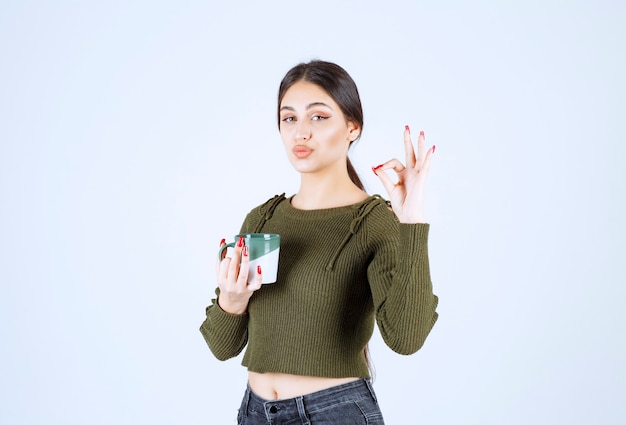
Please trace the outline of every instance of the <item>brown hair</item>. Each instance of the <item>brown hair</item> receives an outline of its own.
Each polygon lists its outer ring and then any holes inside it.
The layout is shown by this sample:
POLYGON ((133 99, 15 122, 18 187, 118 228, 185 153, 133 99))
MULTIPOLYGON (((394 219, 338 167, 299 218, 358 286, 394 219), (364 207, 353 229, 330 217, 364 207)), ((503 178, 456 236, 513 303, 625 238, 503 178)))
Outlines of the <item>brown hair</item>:
MULTIPOLYGON (((278 95, 278 123, 280 127, 280 105, 285 94, 292 85, 300 81, 310 82, 322 88, 338 105, 346 119, 359 126, 359 136, 349 144, 352 144, 360 138, 363 127, 363 111, 357 87, 354 81, 344 69, 336 64, 318 60, 314 60, 308 63, 300 63, 289 70, 280 84, 278 95)), ((347 162, 347 168, 350 179, 359 189, 364 190, 364 186, 348 157, 347 162)))

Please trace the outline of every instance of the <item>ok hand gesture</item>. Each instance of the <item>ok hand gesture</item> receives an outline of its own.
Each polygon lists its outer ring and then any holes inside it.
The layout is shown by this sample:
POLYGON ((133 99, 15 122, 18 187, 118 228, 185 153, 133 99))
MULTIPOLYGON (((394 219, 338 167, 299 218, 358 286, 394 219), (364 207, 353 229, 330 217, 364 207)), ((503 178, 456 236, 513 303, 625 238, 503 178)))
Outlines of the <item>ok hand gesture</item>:
POLYGON ((417 141, 417 154, 416 156, 411 137, 409 126, 405 126, 404 141, 406 157, 406 167, 397 159, 392 159, 382 164, 372 168, 375 174, 379 177, 389 196, 392 208, 401 223, 424 223, 424 196, 425 186, 432 156, 435 150, 434 144, 430 149, 426 150, 424 131, 420 132, 417 141), (384 172, 391 169, 395 171, 398 179, 396 183, 384 172))

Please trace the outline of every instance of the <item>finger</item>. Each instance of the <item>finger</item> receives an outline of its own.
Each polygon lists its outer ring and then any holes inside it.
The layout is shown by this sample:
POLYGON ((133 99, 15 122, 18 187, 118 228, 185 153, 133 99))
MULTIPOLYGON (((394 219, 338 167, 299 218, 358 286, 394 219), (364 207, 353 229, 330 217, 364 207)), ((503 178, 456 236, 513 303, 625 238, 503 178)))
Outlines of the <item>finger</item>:
POLYGON ((232 281, 236 281, 240 271, 241 252, 243 247, 243 237, 240 237, 233 251, 232 256, 228 270, 228 278, 232 281))
POLYGON ((424 131, 420 131, 418 138, 418 144, 417 142, 418 150, 418 157, 419 161, 424 161, 425 157, 426 150, 425 145, 425 138, 424 131))
POLYGON ((405 171, 406 167, 398 159, 394 158, 389 161, 383 165, 382 170, 387 170, 391 169, 397 173, 398 175, 405 171))
POLYGON ((394 158, 394 159, 388 161, 375 167, 372 167, 373 172, 377 175, 384 174, 383 172, 387 170, 394 170, 397 174, 401 174, 406 168, 400 161, 394 158))
POLYGON ((393 181, 390 178, 384 171, 381 171, 377 173, 377 174, 383 185, 383 186, 388 194, 391 195, 395 185, 393 181))
POLYGON ((217 279, 218 283, 221 282, 226 282, 228 277, 228 273, 230 268, 231 258, 227 257, 218 264, 217 275, 217 279))
POLYGON ((237 278, 237 284, 242 287, 246 287, 248 283, 249 267, 249 254, 247 246, 243 246, 242 250, 242 254, 241 265, 239 270, 239 274, 237 278))
POLYGON ((406 167, 415 167, 416 163, 416 158, 414 148, 411 140, 411 136, 409 126, 407 125, 404 132, 404 140, 406 159, 406 167))
MULTIPOLYGON (((225 245, 226 245, 226 243, 225 239, 221 239, 220 244, 220 248, 225 245)), ((228 251, 224 250, 223 251, 221 256, 223 260, 226 256, 226 252, 228 251)))
MULTIPOLYGON (((219 272, 221 263, 224 258, 226 254, 225 251, 227 250, 223 250, 221 256, 221 258, 218 258, 216 261, 216 272, 219 279, 219 272)), ((226 244, 225 239, 221 239, 220 244, 220 248, 226 244)))
POLYGON ((423 163, 420 170, 421 175, 423 173, 426 177, 430 168, 432 156, 434 155, 435 149, 435 145, 433 145, 427 152, 423 163))
POLYGON ((395 158, 385 163, 373 168, 374 173, 378 176, 382 183, 385 189, 390 195, 393 190, 395 186, 395 182, 387 175, 386 170, 391 169, 400 174, 405 168, 402 163, 395 158))
POLYGON ((261 288, 262 284, 262 277, 263 279, 261 265, 257 265, 254 280, 252 284, 247 287, 253 292, 261 288))

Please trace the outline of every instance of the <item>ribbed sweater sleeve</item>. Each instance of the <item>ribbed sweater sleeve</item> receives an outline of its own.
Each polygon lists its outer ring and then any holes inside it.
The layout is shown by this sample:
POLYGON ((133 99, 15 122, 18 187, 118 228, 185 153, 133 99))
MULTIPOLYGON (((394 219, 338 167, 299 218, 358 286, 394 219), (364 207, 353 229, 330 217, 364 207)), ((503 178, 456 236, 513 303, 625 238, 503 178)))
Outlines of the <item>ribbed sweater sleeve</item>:
POLYGON ((380 220, 377 227, 378 232, 371 235, 377 248, 368 268, 368 279, 371 287, 377 323, 382 337, 390 348, 400 354, 412 354, 421 348, 438 317, 436 310, 438 299, 433 293, 430 275, 427 243, 429 228, 429 224, 401 224, 396 221, 380 220))
MULTIPOLYGON (((248 328, 249 316, 247 312, 238 315, 225 312, 219 305, 218 301, 220 290, 216 288, 216 298, 212 299, 212 304, 206 308, 206 318, 200 327, 200 331, 213 354, 218 360, 226 360, 236 356, 241 352, 248 342, 248 328)), ((249 232, 250 223, 256 219, 251 211, 243 222, 240 233, 244 233, 249 232)))
MULTIPOLYGON (((212 299, 212 304, 206 308, 206 320, 201 324, 200 330, 211 351, 218 360, 225 360, 236 356, 242 351, 246 344, 248 339, 248 316, 247 312, 239 315, 228 313, 221 309, 216 299, 212 299)), ((216 294, 219 298, 219 288, 216 288, 216 294)))

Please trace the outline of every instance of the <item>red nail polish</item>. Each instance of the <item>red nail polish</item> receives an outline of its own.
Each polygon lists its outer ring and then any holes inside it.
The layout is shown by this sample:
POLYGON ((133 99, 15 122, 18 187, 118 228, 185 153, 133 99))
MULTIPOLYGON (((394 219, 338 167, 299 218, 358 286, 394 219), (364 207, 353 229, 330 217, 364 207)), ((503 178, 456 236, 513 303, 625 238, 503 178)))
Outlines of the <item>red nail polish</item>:
POLYGON ((432 150, 433 154, 435 151, 436 147, 437 146, 433 145, 432 150))
POLYGON ((225 239, 221 239, 220 244, 220 246, 224 245, 226 243, 225 239))
POLYGON ((243 246, 243 242, 244 238, 241 236, 240 236, 237 243, 237 247, 241 247, 243 246))
POLYGON ((257 265, 257 274, 260 274, 258 275, 262 274, 262 272, 261 265, 257 265))
POLYGON ((410 129, 409 125, 405 125, 405 130, 409 132, 410 134, 410 129))
POLYGON ((383 168, 383 164, 379 165, 375 167, 372 167, 372 171, 377 175, 378 175, 378 171, 382 166, 383 168))
POLYGON ((420 131, 420 136, 423 136, 424 138, 424 131, 420 131))
POLYGON ((248 255, 248 246, 244 246, 242 252, 244 257, 247 257, 248 255))

